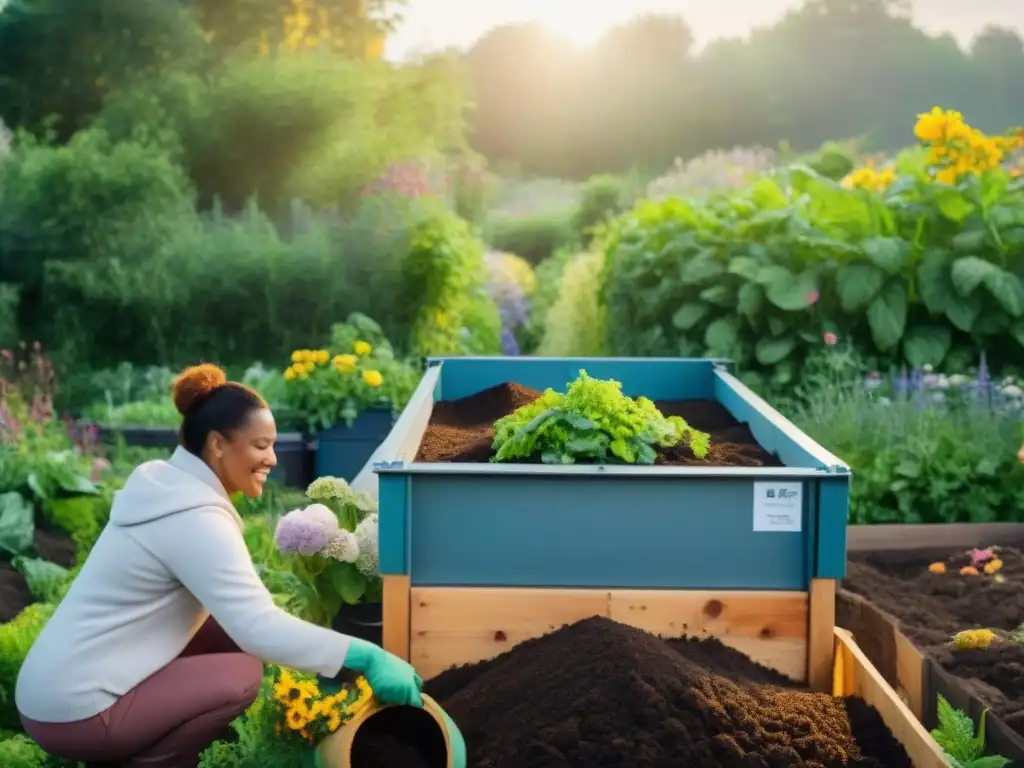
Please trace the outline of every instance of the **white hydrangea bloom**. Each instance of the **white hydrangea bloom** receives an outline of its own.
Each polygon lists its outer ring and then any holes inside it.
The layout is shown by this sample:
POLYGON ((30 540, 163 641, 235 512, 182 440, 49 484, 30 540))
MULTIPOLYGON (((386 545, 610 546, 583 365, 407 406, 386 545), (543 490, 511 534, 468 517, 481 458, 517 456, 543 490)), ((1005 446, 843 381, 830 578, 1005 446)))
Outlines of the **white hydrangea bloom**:
POLYGON ((306 490, 306 496, 315 501, 335 499, 348 499, 353 495, 350 486, 344 479, 330 476, 326 476, 318 478, 311 483, 306 490))
POLYGON ((360 556, 360 546, 354 533, 344 529, 339 529, 331 538, 323 551, 324 556, 343 562, 356 563, 360 556))
POLYGON ((366 576, 380 576, 379 558, 378 513, 372 513, 359 523, 355 532, 355 536, 359 550, 359 556, 356 562, 357 569, 366 576))

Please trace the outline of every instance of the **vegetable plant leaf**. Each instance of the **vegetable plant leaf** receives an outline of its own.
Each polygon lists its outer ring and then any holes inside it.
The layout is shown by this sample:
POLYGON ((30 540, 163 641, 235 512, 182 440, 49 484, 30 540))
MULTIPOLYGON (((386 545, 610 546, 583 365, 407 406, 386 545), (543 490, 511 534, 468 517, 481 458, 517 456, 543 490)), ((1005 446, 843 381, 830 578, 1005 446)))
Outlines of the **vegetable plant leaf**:
POLYGON ((673 325, 680 330, 689 330, 695 327, 708 313, 710 308, 706 303, 700 302, 688 302, 680 306, 673 316, 673 325))
POLYGON ((868 308, 867 315, 872 337, 877 347, 883 351, 892 350, 900 341, 904 332, 907 316, 907 297, 906 286, 902 279, 896 278, 891 280, 872 301, 868 308))
POLYGON ((796 276, 787 275, 785 278, 777 279, 766 286, 766 295, 769 302, 781 309, 788 311, 796 311, 805 309, 810 306, 816 301, 817 289, 817 280, 815 275, 809 271, 796 276))
POLYGON ((840 303, 843 310, 850 313, 863 311, 870 304, 884 284, 886 277, 882 269, 872 264, 846 264, 837 271, 837 290, 840 303))
POLYGON ((793 337, 785 337, 781 338, 767 338, 759 340, 756 346, 755 354, 758 362, 764 365, 774 365, 789 355, 796 346, 797 340, 793 337))
POLYGON ((0 549, 12 555, 20 555, 31 551, 34 546, 34 538, 35 530, 33 506, 28 502, 18 492, 8 492, 0 496, 0 549))
POLYGON ((949 328, 944 326, 930 325, 932 326, 916 326, 909 329, 903 339, 903 347, 904 357, 910 365, 920 367, 928 365, 936 366, 940 364, 948 352, 952 342, 952 334, 949 328))
POLYGON ((922 254, 918 263, 917 272, 917 285, 918 293, 928 309, 933 314, 944 313, 957 297, 950 274, 949 258, 947 253, 938 249, 929 249, 922 254))
POLYGON ((891 274, 899 273, 908 263, 910 251, 910 244, 906 241, 898 238, 884 237, 866 239, 862 245, 865 254, 872 263, 891 274))

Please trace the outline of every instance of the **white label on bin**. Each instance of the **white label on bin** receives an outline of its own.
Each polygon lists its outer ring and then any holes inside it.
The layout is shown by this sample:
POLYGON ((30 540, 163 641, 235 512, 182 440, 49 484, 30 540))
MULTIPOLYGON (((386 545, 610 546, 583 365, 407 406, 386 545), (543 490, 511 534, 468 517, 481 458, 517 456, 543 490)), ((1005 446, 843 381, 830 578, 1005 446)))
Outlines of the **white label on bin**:
POLYGON ((800 532, 802 528, 802 483, 764 482, 754 482, 753 528, 754 532, 800 532))

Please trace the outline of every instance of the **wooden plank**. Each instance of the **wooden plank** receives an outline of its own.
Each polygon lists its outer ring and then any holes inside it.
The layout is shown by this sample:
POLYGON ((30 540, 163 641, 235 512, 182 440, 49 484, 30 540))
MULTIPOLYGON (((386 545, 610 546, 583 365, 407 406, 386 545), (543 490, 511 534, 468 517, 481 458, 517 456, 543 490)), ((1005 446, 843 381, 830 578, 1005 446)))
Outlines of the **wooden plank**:
POLYGON ((925 695, 925 657, 906 637, 902 632, 896 629, 894 635, 896 658, 896 681, 895 690, 900 697, 919 721, 923 722, 926 703, 924 699, 925 695))
POLYGON ((848 630, 836 628, 834 632, 835 640, 835 668, 832 694, 836 696, 858 696, 876 709, 895 738, 903 745, 915 768, 948 768, 941 750, 918 720, 872 665, 856 643, 848 630))
POLYGON ((495 657, 519 643, 551 632, 567 624, 598 614, 664 636, 709 633, 761 663, 771 666, 802 683, 807 677, 808 594, 802 592, 561 589, 413 587, 411 591, 410 660, 426 679, 451 667, 495 657))
POLYGON ((609 616, 609 591, 603 590, 417 587, 411 590, 411 622, 410 661, 426 680, 453 666, 476 662, 497 656, 519 643, 551 632, 565 625, 593 616, 609 616))
MULTIPOLYGON (((613 620, 667 637, 709 634, 760 663, 773 668, 800 682, 805 682, 807 672, 808 597, 807 592, 785 591, 687 591, 665 590, 611 590, 608 614, 613 620)), ((831 644, 829 656, 831 666, 831 644)))
POLYGON ((383 578, 383 649, 407 661, 410 657, 410 579, 409 575, 385 574, 383 578))
POLYGON ((923 549, 962 549, 995 545, 1019 545, 1024 543, 1024 523, 952 523, 948 524, 852 525, 847 528, 847 551, 883 551, 923 549))
POLYGON ((834 647, 836 579, 811 579, 809 598, 809 613, 805 678, 811 688, 818 691, 827 691, 831 683, 834 647))

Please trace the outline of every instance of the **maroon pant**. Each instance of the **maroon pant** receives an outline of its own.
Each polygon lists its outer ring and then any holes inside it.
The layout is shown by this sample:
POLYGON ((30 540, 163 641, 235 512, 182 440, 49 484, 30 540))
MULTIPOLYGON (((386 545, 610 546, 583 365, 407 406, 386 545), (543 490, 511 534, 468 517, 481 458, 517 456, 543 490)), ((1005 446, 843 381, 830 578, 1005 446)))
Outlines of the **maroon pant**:
POLYGON ((89 719, 68 723, 42 723, 21 717, 25 730, 45 751, 62 758, 81 761, 89 765, 123 766, 127 768, 196 768, 201 751, 225 732, 229 723, 247 709, 258 695, 263 673, 262 661, 243 653, 211 616, 179 657, 118 699, 109 709, 89 719))

